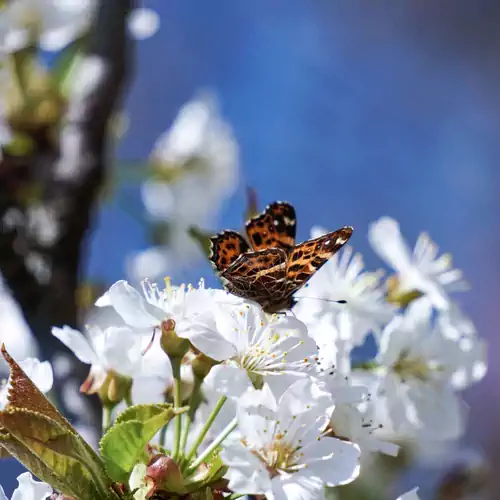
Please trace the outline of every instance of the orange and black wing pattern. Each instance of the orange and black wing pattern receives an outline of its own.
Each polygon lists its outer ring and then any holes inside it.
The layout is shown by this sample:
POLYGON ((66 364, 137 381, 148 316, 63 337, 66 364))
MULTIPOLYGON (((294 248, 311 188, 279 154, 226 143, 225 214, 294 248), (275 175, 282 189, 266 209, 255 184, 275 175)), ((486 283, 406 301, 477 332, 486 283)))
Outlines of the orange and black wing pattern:
POLYGON ((352 227, 347 226, 335 231, 327 234, 315 239, 306 241, 294 247, 288 257, 286 274, 287 276, 287 295, 291 295, 302 286, 350 239, 353 231, 352 227))
POLYGON ((288 252, 292 249, 295 244, 296 228, 296 216, 294 207, 290 204, 286 202, 274 202, 266 207, 265 211, 251 219, 246 223, 246 232, 252 248, 256 251, 269 248, 280 248, 288 252))

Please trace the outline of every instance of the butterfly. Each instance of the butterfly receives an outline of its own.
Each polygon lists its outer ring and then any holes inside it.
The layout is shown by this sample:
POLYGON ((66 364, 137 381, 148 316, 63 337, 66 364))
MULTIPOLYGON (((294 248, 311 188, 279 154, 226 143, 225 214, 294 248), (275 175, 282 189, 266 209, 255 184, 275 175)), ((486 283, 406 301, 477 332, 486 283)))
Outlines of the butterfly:
POLYGON ((250 219, 246 224, 247 241, 241 234, 232 230, 223 231, 210 238, 211 250, 209 257, 217 272, 226 290, 240 297, 252 300, 260 304, 265 312, 272 313, 290 309, 294 302, 292 295, 310 279, 351 237, 354 228, 348 226, 314 239, 296 245, 296 215, 294 207, 289 202, 279 202, 270 203, 262 213, 250 219))

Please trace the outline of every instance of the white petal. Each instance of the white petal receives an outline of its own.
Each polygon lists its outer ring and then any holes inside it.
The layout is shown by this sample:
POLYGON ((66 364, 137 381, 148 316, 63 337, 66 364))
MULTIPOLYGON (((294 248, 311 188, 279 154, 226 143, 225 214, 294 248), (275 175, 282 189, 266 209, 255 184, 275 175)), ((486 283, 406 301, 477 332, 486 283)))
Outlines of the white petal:
POLYGON ((203 353, 217 361, 223 361, 229 359, 237 354, 237 352, 233 344, 227 341, 217 330, 209 328, 202 324, 193 324, 191 329, 185 329, 183 337, 188 338, 195 347, 203 353))
POLYGON ((149 215, 155 219, 161 220, 165 221, 175 216, 175 198, 171 187, 166 184, 152 180, 148 180, 141 185, 141 192, 142 200, 149 215))
POLYGON ((419 498, 417 494, 418 490, 418 487, 415 488, 405 493, 397 498, 397 500, 419 500, 419 498))
POLYGON ((288 417, 295 416, 307 412, 314 413, 316 417, 329 407, 332 403, 330 395, 320 389, 318 385, 312 383, 310 379, 301 379, 291 385, 279 400, 278 409, 281 418, 278 419, 283 421, 288 417))
POLYGON ((391 218, 387 217, 383 217, 371 224, 368 235, 371 246, 379 256, 396 270, 403 273, 412 267, 410 251, 402 237, 398 222, 391 218))
POLYGON ((18 476, 17 478, 19 485, 13 493, 12 500, 45 500, 53 491, 51 487, 46 483, 35 481, 30 473, 26 472, 18 476))
POLYGON ((325 497, 323 482, 318 478, 306 473, 298 472, 300 473, 289 474, 273 478, 272 485, 272 496, 268 494, 266 497, 273 500, 323 500, 325 497))
POLYGON ((53 327, 52 330, 52 334, 67 346, 75 355, 79 360, 86 364, 98 364, 98 358, 86 337, 80 332, 68 326, 64 326, 63 328, 53 327))
POLYGON ((210 389, 228 397, 232 397, 239 398, 248 389, 252 387, 252 384, 246 371, 240 368, 233 366, 222 364, 213 367, 204 381, 204 384, 210 389))
POLYGON ((305 455, 303 461, 308 464, 308 470, 310 474, 321 478, 323 482, 330 486, 335 486, 348 483, 354 480, 359 475, 360 465, 359 467, 360 452, 359 447, 352 443, 342 441, 338 439, 325 437, 314 442, 304 449, 305 455))
POLYGON ((151 328, 157 326, 166 316, 165 312, 149 303, 145 299, 137 290, 132 287, 125 281, 121 280, 112 285, 108 292, 110 301, 112 305, 118 313, 129 326, 140 328, 151 328))
POLYGON ((229 481, 229 487, 232 491, 242 493, 262 494, 267 492, 271 488, 271 483, 269 475, 263 463, 240 443, 237 442, 223 448, 221 452, 221 457, 224 462, 229 468, 225 476, 229 481))
POLYGON ((7 498, 3 489, 1 485, 0 486, 0 500, 8 500, 8 498, 7 498))

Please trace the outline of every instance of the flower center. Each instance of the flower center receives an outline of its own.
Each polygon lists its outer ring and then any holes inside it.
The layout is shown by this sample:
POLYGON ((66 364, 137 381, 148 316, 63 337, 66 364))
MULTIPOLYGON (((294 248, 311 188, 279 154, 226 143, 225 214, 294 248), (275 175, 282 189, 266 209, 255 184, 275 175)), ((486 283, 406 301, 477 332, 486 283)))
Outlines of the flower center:
POLYGON ((403 351, 397 362, 393 366, 393 371, 399 375, 403 381, 408 378, 415 378, 424 382, 429 380, 432 370, 427 361, 418 357, 411 357, 407 351, 403 351))
POLYGON ((290 360, 289 355, 292 351, 303 344, 303 340, 297 339, 294 344, 289 341, 292 337, 271 332, 269 335, 263 335, 253 343, 248 345, 244 352, 232 359, 250 374, 259 375, 271 375, 282 374, 288 371, 301 371, 310 364, 310 360, 307 358, 296 360, 290 360), (286 349, 283 343, 287 340, 286 349))
POLYGON ((303 467, 299 462, 303 455, 301 451, 301 446, 295 446, 283 439, 285 435, 283 433, 277 434, 272 442, 258 450, 254 450, 253 452, 265 465, 272 479, 281 472, 292 473, 303 467))

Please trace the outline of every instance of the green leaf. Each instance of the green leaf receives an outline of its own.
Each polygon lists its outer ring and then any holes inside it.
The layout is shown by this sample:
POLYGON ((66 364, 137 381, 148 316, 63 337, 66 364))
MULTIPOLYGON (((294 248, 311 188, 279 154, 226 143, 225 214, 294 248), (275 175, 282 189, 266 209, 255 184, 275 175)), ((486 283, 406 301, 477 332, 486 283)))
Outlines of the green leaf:
POLYGON ((4 429, 0 442, 4 447, 36 475, 63 493, 81 500, 104 499, 111 498, 109 491, 110 482, 105 475, 103 468, 100 472, 101 477, 95 477, 99 472, 92 469, 87 463, 88 459, 80 436, 52 419, 42 414, 28 410, 18 409, 11 409, 0 413, 0 422, 4 429))
POLYGON ((11 386, 9 392, 7 406, 0 413, 0 446, 9 452, 35 474, 62 492, 81 500, 117 498, 110 490, 111 481, 106 475, 103 461, 41 392, 2 346, 2 353, 10 367, 11 386))
POLYGON ((177 413, 170 404, 157 404, 155 405, 137 405, 129 408, 119 415, 115 423, 103 437, 100 443, 100 451, 108 474, 115 482, 126 482, 133 468, 138 462, 147 460, 146 446, 159 430, 171 420, 177 413))
POLYGON ((163 418, 165 412, 173 411, 173 408, 171 404, 163 403, 157 404, 141 404, 132 406, 126 409, 117 416, 115 423, 119 423, 134 420, 136 420, 144 423, 158 417, 163 418))

